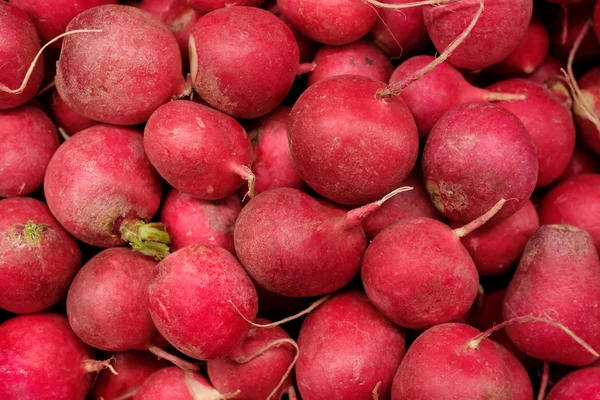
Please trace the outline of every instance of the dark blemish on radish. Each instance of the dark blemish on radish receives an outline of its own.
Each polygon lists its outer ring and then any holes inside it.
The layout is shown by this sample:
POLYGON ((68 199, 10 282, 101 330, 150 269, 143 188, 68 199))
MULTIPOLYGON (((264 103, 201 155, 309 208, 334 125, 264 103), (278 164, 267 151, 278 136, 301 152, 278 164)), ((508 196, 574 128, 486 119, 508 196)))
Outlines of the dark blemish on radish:
POLYGON ((374 60, 367 57, 365 57, 365 60, 368 65, 372 65, 374 62, 374 60))

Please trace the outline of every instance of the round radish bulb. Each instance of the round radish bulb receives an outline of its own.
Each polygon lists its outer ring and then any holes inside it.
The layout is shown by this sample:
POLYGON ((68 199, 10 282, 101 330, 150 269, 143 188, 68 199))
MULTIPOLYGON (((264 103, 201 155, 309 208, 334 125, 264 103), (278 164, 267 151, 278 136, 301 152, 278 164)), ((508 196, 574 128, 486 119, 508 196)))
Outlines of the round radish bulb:
POLYGON ((167 362, 162 360, 158 360, 156 356, 148 352, 129 351, 127 352, 118 353, 113 356, 112 364, 119 375, 114 375, 111 371, 105 370, 100 373, 92 389, 93 399, 116 400, 127 393, 131 393, 141 386, 149 376, 161 369, 169 366, 167 362))
MULTIPOLYGON (((429 42, 429 38, 424 24, 422 6, 417 6, 403 9, 401 11, 390 9, 379 9, 377 20, 368 35, 370 39, 388 55, 392 57, 410 57, 424 50, 429 42)), ((411 0, 382 0, 383 3, 392 4, 401 4, 413 2, 411 0)))
POLYGON ((259 119, 257 125, 249 134, 253 144, 254 158, 252 165, 252 170, 256 176, 256 183, 255 190, 257 194, 267 190, 282 187, 289 187, 302 189, 305 185, 292 160, 288 140, 288 123, 291 107, 280 107, 270 114, 259 119))
MULTIPOLYGON (((579 138, 584 146, 595 153, 600 155, 600 131, 592 122, 583 109, 576 101, 573 108, 574 118, 578 127, 579 138)), ((578 85, 581 90, 581 100, 587 103, 591 109, 596 115, 600 115, 600 67, 595 67, 588 70, 578 81, 578 85)))
POLYGON ((600 392, 600 366, 592 366, 574 371, 564 377, 555 384, 545 399, 548 400, 595 400, 600 392))
POLYGON ((296 377, 302 398, 306 400, 324 400, 337 398, 350 399, 370 399, 376 391, 381 398, 389 398, 390 390, 394 375, 405 353, 405 343, 404 332, 379 313, 362 292, 353 291, 340 294, 330 299, 309 315, 302 325, 298 340, 300 355, 296 368, 296 377))
POLYGON ((88 128, 97 124, 97 122, 74 112, 60 97, 57 91, 53 89, 50 102, 50 110, 53 118, 57 125, 65 131, 68 135, 72 135, 80 131, 88 128))
POLYGON ((218 247, 193 244, 175 252, 160 262, 154 270, 152 280, 148 288, 148 306, 153 320, 160 334, 180 351, 188 356, 201 360, 207 360, 225 357, 241 344, 250 326, 239 313, 252 321, 256 317, 258 302, 256 290, 249 277, 233 255, 226 250, 218 247), (202 321, 202 326, 199 330, 198 321, 202 321))
MULTIPOLYGON (((508 287, 503 304, 503 315, 505 320, 523 316, 539 316, 546 312, 551 312, 550 317, 565 326, 595 349, 600 347, 600 262, 591 237, 588 233, 570 225, 544 225, 536 231, 527 244, 517 270, 508 287)), ((526 353, 541 360, 575 366, 582 366, 593 362, 596 358, 587 351, 569 335, 552 323, 531 321, 531 322, 511 324, 506 327, 506 332, 517 347, 526 353)))
MULTIPOLYGON (((484 226, 462 238, 461 241, 470 254, 480 274, 491 276, 500 274, 509 270, 520 257, 527 242, 531 236, 540 226, 539 218, 536 209, 531 201, 527 200, 523 207, 514 214, 507 218, 491 225, 484 226)), ((456 223, 451 226, 456 228, 461 225, 456 223)))
POLYGON ((500 344, 493 342, 497 349, 507 368, 507 370, 511 383, 513 395, 512 400, 533 400, 533 391, 532 384, 526 369, 520 361, 508 350, 500 344))
POLYGON ((409 348, 395 375, 392 390, 392 400, 459 399, 483 400, 488 399, 513 399, 512 395, 511 378, 501 355, 492 342, 488 340, 482 341, 477 349, 466 347, 467 343, 480 333, 477 329, 458 323, 448 323, 435 326, 421 334, 409 348))
POLYGON ((123 244, 125 240, 131 242, 135 249, 149 255, 162 256, 169 251, 164 242, 168 242, 168 235, 154 226, 157 224, 144 224, 142 220, 149 220, 158 209, 161 198, 161 182, 144 152, 142 135, 133 129, 99 124, 80 132, 61 145, 50 161, 45 175, 44 190, 48 205, 53 214, 63 227, 79 240, 97 247, 111 247, 123 244))
POLYGON ((236 120, 212 108, 187 100, 180 100, 165 104, 153 113, 144 130, 144 147, 150 161, 165 180, 179 191, 204 200, 217 200, 233 195, 244 183, 244 179, 253 180, 254 176, 249 169, 252 157, 252 146, 246 132, 236 120))
POLYGON ((493 222, 505 219, 520 209, 531 195, 535 187, 538 173, 538 165, 536 151, 530 136, 522 122, 514 114, 500 106, 484 103, 469 103, 455 107, 440 118, 429 135, 423 153, 423 173, 425 185, 436 208, 448 218, 456 222, 465 223, 473 220, 487 211, 501 198, 510 199, 493 218, 493 222))
POLYGON ((135 400, 214 400, 229 398, 221 395, 210 383, 204 376, 175 367, 169 367, 159 370, 150 376, 139 389, 135 395, 135 400))
POLYGON ((299 67, 299 49, 293 34, 281 20, 268 11, 252 7, 228 7, 213 11, 203 16, 193 27, 189 38, 191 74, 195 90, 211 106, 230 115, 241 118, 255 118, 271 112, 284 100, 292 85, 299 67))
POLYGON ((575 226, 588 232, 592 237, 594 243, 597 250, 600 251, 600 215, 596 212, 598 203, 600 200, 600 174, 582 174, 561 183, 548 192, 544 198, 539 208, 540 224, 566 224, 575 226))
POLYGON ((38 108, 31 106, 24 106, 16 109, 0 111, 0 130, 2 137, 0 144, 0 198, 5 197, 27 195, 34 192, 41 187, 44 180, 44 176, 48 163, 59 145, 59 139, 55 126, 47 115, 38 108))
POLYGON ((64 298, 70 283, 81 264, 81 252, 76 242, 56 221, 45 204, 38 200, 27 198, 10 198, 0 200, 0 280, 2 288, 0 292, 0 308, 15 313, 29 313, 41 311, 52 306, 64 298))
POLYGON ((22 11, 15 6, 4 2, 0 2, 0 66, 0 110, 14 108, 24 104, 34 97, 41 85, 44 73, 43 59, 38 61, 26 85, 21 93, 9 93, 21 86, 30 65, 40 48, 40 40, 33 24, 26 13, 22 11))
POLYGON ((187 3, 192 7, 202 13, 208 13, 208 12, 222 8, 236 6, 246 6, 257 7, 261 5, 265 0, 187 0, 187 3))
MULTIPOLYGON (((519 44, 524 35, 531 20, 533 7, 533 0, 485 0, 483 13, 472 31, 448 59, 449 63, 458 68, 473 70, 481 70, 505 59, 519 44)), ((479 8, 479 0, 467 0, 444 5, 440 7, 436 5, 428 5, 423 8, 424 21, 428 34, 436 48, 440 53, 463 32, 479 8)))
POLYGON ((400 185, 407 178, 415 163, 418 151, 418 135, 414 120, 407 106, 399 96, 378 99, 375 93, 386 85, 366 77, 345 75, 319 82, 309 87, 296 102, 290 115, 288 134, 292 156, 302 178, 314 190, 331 201, 352 205, 360 205, 376 200, 400 185), (352 123, 348 123, 348 118, 352 118, 352 123))
POLYGON ((286 19, 304 35, 318 42, 329 45, 341 45, 351 43, 365 36, 373 26, 377 18, 377 14, 374 8, 366 2, 358 0, 339 0, 335 1, 309 0, 276 0, 280 10, 286 19))
MULTIPOLYGON (((578 4, 569 4, 566 8, 566 27, 565 24, 565 10, 564 6, 548 6, 544 7, 547 25, 550 35, 550 52, 563 61, 567 61, 569 55, 577 38, 585 24, 587 24, 592 14, 595 1, 591 1, 585 1, 578 4), (563 38, 564 36, 563 29, 567 29, 566 34, 566 42, 563 38)), ((574 62, 582 62, 597 61, 600 56, 600 44, 593 30, 591 28, 585 35, 581 44, 574 57, 574 62)))
POLYGON ((579 175, 593 173, 600 173, 600 161, 596 155, 580 147, 576 146, 571 159, 566 169, 558 180, 561 181, 565 181, 579 175))
POLYGON ((56 87, 60 96, 73 111, 88 118, 107 123, 123 125, 132 125, 145 122, 159 106, 184 93, 186 89, 182 74, 181 56, 176 39, 166 26, 150 14, 133 7, 118 5, 106 5, 92 8, 80 14, 69 23, 67 30, 94 29, 103 31, 73 34, 65 38, 57 64, 56 87))
POLYGON ((524 100, 516 102, 505 102, 497 103, 518 117, 527 129, 536 148, 539 167, 536 188, 544 187, 557 180, 567 167, 572 155, 575 144, 576 132, 571 113, 542 86, 526 79, 516 78, 495 83, 487 88, 492 91, 507 93, 522 94, 526 96, 524 100), (547 132, 552 132, 551 136, 547 132))
POLYGON ((174 251, 192 244, 208 244, 223 247, 234 254, 233 230, 236 219, 242 208, 242 203, 239 196, 235 194, 225 199, 213 201, 201 200, 179 192, 173 188, 167 196, 162 206, 160 219, 167 227, 171 240, 171 246, 174 251))
POLYGON ((442 323, 452 321, 464 315, 474 302, 478 291, 478 279, 477 270, 473 261, 459 239, 448 226, 438 221, 426 218, 413 218, 401 220, 389 226, 378 234, 368 247, 363 259, 361 274, 364 287, 369 299, 382 313, 400 326, 413 329, 421 329, 442 323))
MULTIPOLYGON (((294 360, 296 351, 292 346, 290 336, 280 327, 266 329, 252 327, 248 333, 242 344, 231 353, 228 357, 209 361, 207 362, 208 376, 213 386, 222 393, 233 393, 239 390, 239 395, 235 396, 235 400, 253 400, 278 399, 293 386, 290 376, 272 396, 268 396, 278 387, 281 380, 294 360), (275 347, 267 348, 270 344, 283 339, 290 342, 281 342, 275 347), (269 349, 265 352, 261 352, 266 348, 269 349)), ((270 321, 259 318, 255 321, 260 324, 268 324, 270 321)))
POLYGON ((314 59, 316 66, 314 70, 308 75, 307 82, 307 86, 328 78, 333 76, 346 75, 360 75, 380 81, 387 82, 393 70, 393 66, 388 58, 378 47, 363 40, 361 40, 350 44, 342 46, 323 46, 317 52, 314 59))
POLYGON ((443 218, 431 202, 422 181, 420 171, 417 167, 403 183, 402 186, 409 186, 414 188, 400 196, 395 196, 382 205, 380 209, 367 217, 362 224, 368 240, 371 240, 382 230, 393 223, 401 219, 422 217, 440 220, 443 218))
POLYGON ((564 65, 559 60, 552 56, 548 55, 541 65, 537 68, 533 74, 529 75, 528 79, 529 79, 539 84, 544 84, 549 79, 555 75, 562 76, 561 69, 566 69, 564 65))

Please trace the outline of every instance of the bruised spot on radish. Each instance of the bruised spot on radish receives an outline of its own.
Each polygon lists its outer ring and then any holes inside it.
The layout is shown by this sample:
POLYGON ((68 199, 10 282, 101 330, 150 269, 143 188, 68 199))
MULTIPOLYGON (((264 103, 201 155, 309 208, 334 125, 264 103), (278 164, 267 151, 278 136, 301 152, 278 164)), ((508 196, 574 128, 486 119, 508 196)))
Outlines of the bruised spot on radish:
POLYGON ((434 183, 430 182, 429 181, 426 185, 427 190, 430 196, 432 202, 437 209, 442 213, 444 213, 445 208, 444 203, 442 200, 438 185, 434 183))

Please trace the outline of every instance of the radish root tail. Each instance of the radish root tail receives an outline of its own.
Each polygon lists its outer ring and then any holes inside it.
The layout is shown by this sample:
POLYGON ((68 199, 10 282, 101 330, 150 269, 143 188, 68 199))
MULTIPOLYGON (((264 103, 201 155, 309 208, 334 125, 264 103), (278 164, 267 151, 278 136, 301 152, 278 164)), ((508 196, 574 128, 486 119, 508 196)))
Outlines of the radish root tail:
POLYGON ((111 358, 102 361, 89 359, 83 361, 83 367, 86 373, 97 372, 107 369, 114 375, 118 375, 118 373, 110 363, 116 359, 113 355, 111 358))
POLYGON ((182 359, 173 354, 169 353, 161 348, 153 345, 151 345, 148 349, 150 352, 158 357, 166 360, 172 363, 176 366, 184 370, 197 371, 199 370, 199 366, 197 365, 182 359))
POLYGON ((429 5, 437 6, 442 5, 454 3, 461 0, 425 0, 407 3, 399 4, 391 4, 385 3, 375 0, 365 0, 365 2, 374 6, 378 8, 394 10, 398 10, 402 9, 415 7, 429 5))
POLYGON ((545 396, 547 387, 548 386, 549 376, 549 363, 544 361, 543 366, 543 372, 542 372, 540 388, 537 398, 537 400, 543 400, 545 396))
POLYGON ((374 388, 372 392, 372 399, 375 400, 379 400, 379 393, 378 395, 379 388, 382 382, 380 381, 378 381, 374 388))
POLYGON ((454 235, 460 238, 465 236, 484 225, 488 221, 498 213, 503 207, 507 200, 501 199, 488 211, 484 214, 476 219, 472 221, 460 228, 453 230, 454 235))

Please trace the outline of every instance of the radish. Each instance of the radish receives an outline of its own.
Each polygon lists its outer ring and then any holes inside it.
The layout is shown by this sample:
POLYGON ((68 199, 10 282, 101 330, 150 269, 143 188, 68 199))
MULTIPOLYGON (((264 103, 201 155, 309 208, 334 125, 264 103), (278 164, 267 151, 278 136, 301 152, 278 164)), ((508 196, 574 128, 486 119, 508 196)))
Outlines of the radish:
MULTIPOLYGON (((277 399, 287 392, 290 397, 294 395, 295 391, 289 375, 296 361, 297 345, 282 328, 278 327, 263 329, 252 327, 248 333, 243 343, 226 358, 207 361, 208 376, 213 386, 222 393, 229 393, 240 392, 234 399, 241 400, 254 400, 277 399)), ((271 322, 258 317, 256 322, 260 324, 267 324, 271 322)))
POLYGON ((565 68, 561 61, 550 55, 549 54, 540 66, 527 78, 539 84, 544 84, 547 80, 556 75, 561 76, 561 69, 565 68))
MULTIPOLYGON (((550 34, 550 51, 557 57, 565 62, 578 36, 582 29, 588 22, 593 13, 594 1, 590 0, 576 4, 570 4, 566 7, 562 6, 545 6, 546 23, 550 34)), ((585 35, 581 44, 580 48, 575 57, 575 62, 586 62, 598 60, 600 56, 600 44, 594 32, 590 30, 585 35)))
POLYGON ((383 82, 387 82, 393 70, 392 64, 386 55, 377 46, 362 40, 342 46, 323 46, 317 52, 314 59, 316 66, 312 72, 308 75, 307 82, 307 86, 333 76, 346 75, 359 75, 371 78, 383 82))
POLYGON ((214 201, 200 200, 172 189, 167 196, 163 203, 161 213, 161 220, 167 227, 172 242, 171 247, 176 250, 192 244, 208 244, 222 247, 233 253, 234 249, 233 238, 233 230, 236 219, 242 208, 242 203, 239 197, 235 194, 225 199, 214 201))
POLYGON ((221 395, 210 383, 204 376, 189 371, 185 371, 175 367, 170 367, 161 369, 150 376, 139 389, 135 395, 135 400, 222 400, 230 398, 235 398, 235 392, 230 395, 221 395))
POLYGON ((112 368, 109 363, 92 360, 93 350, 79 340, 71 330, 65 317, 54 313, 41 313, 14 317, 0 324, 0 397, 4 400, 39 399, 68 400, 85 400, 91 385, 93 377, 91 373, 108 367, 112 368))
POLYGON ((187 0, 187 3, 192 7, 200 12, 205 13, 218 9, 226 7, 239 6, 250 6, 257 7, 261 5, 264 0, 187 0))
POLYGON ((376 91, 385 88, 385 84, 366 77, 345 75, 319 82, 309 87, 296 102, 290 115, 288 136, 292 156, 302 178, 314 190, 331 201, 352 205, 360 205, 376 200, 400 185, 407 178, 415 163, 418 151, 418 136, 413 117, 403 100, 397 96, 389 98, 376 98, 376 91), (351 115, 352 123, 347 122, 351 115))
POLYGON ((25 12, 12 5, 5 2, 0 2, 0 66, 0 110, 14 108, 26 103, 34 96, 40 87, 43 79, 44 70, 43 61, 38 62, 33 69, 25 87, 20 87, 28 72, 28 68, 40 49, 40 39, 33 24, 25 12))
POLYGON ((511 377, 499 352, 491 341, 482 341, 477 349, 466 347, 465 343, 480 332, 470 326, 458 323, 446 323, 431 328, 424 332, 412 343, 395 375, 392 390, 392 400, 467 399, 479 400, 492 399, 513 399, 513 392, 511 384, 511 377))
POLYGON ((65 229, 79 240, 97 247, 110 247, 119 245, 127 241, 137 250, 148 255, 163 257, 168 253, 169 238, 160 224, 153 223, 145 224, 157 211, 161 197, 161 182, 145 155, 141 134, 133 129, 99 124, 80 132, 61 145, 50 161, 45 176, 44 191, 48 205, 53 214, 65 229))
POLYGON ((155 325, 162 336, 181 352, 196 359, 207 360, 225 357, 241 344, 250 327, 237 311, 251 320, 255 318, 258 306, 256 290, 248 276, 233 255, 220 247, 193 244, 177 251, 159 263, 154 270, 152 279, 148 289, 148 306, 155 325), (197 327, 202 320, 202 328, 197 327))
POLYGON ((352 0, 342 0, 327 2, 319 0, 276 0, 280 10, 286 19, 304 35, 318 42, 329 45, 341 45, 353 42, 366 35, 373 26, 377 18, 377 14, 374 8, 367 2, 352 0))
POLYGON ((370 399, 374 392, 383 398, 389 398, 390 390, 394 374, 405 353, 405 343, 404 332, 380 314, 363 293, 358 291, 350 291, 334 296, 309 315, 302 325, 298 340, 300 355, 296 369, 296 377, 300 393, 305 400, 330 399, 370 399))
POLYGON ((575 94, 575 104, 573 110, 575 120, 579 129, 580 140, 585 147, 597 154, 600 154, 600 125, 598 122, 598 115, 600 115, 600 67, 595 67, 588 70, 577 82, 580 89, 580 98, 578 102, 575 94))
MULTIPOLYGON (((516 96, 512 94, 502 94, 479 88, 469 84, 459 71, 447 63, 444 62, 438 65, 424 76, 407 87, 402 91, 401 96, 408 106, 413 115, 421 138, 425 139, 437 121, 448 111, 459 104, 482 101, 522 100, 522 96, 516 96)), ((420 55, 404 61, 392 74, 389 81, 390 85, 400 83, 414 75, 434 61, 434 57, 426 55, 420 55)))
POLYGON ((268 0, 263 6, 266 10, 272 13, 282 20, 290 30, 294 36, 298 44, 300 53, 300 62, 305 63, 312 62, 313 57, 317 49, 318 45, 298 31, 281 13, 277 4, 276 0, 268 0))
POLYGON ((31 194, 40 188, 44 180, 44 174, 52 156, 59 146, 59 140, 55 126, 47 115, 38 108, 31 106, 24 106, 16 109, 0 111, 0 124, 2 131, 2 139, 0 143, 0 197, 18 196, 31 194))
POLYGON ((67 30, 90 29, 101 31, 75 34, 65 37, 57 64, 56 87, 60 96, 73 111, 91 119, 111 124, 132 125, 145 122, 154 110, 171 99, 187 93, 182 75, 181 55, 175 38, 168 28, 150 14, 133 7, 118 5, 104 5, 82 12, 69 23, 67 30))
POLYGON ((60 97, 57 91, 53 89, 50 102, 50 110, 53 118, 59 128, 63 129, 66 134, 70 136, 80 131, 97 124, 97 122, 74 112, 60 97))
POLYGON ((566 169, 558 180, 561 181, 565 181, 582 174, 596 173, 596 174, 600 173, 600 161, 596 155, 580 147, 576 146, 571 159, 566 169))
POLYGON ((600 174, 582 174, 561 183, 548 192, 541 203, 539 210, 540 220, 542 224, 567 224, 575 226, 587 231, 591 236, 595 245, 597 250, 600 251, 600 216, 597 212, 597 205, 600 198, 600 174))
POLYGON ((347 285, 360 269, 360 262, 366 247, 365 235, 361 225, 362 220, 378 208, 391 196, 408 188, 398 189, 380 201, 349 211, 341 209, 330 203, 315 199, 303 192, 290 188, 280 188, 263 192, 250 201, 242 210, 237 219, 234 234, 235 249, 240 262, 257 283, 268 290, 284 296, 297 297, 316 296, 333 292, 347 285))
POLYGON ((291 108, 282 106, 266 116, 259 118, 255 127, 248 133, 253 144, 254 156, 252 170, 256 176, 255 192, 260 193, 267 190, 282 187, 289 187, 303 189, 305 185, 300 176, 292 160, 287 138, 288 128, 288 121, 291 108))
POLYGON ((527 372, 522 363, 508 350, 500 344, 493 342, 506 366, 511 383, 513 395, 513 400, 533 400, 533 390, 531 381, 527 372))
POLYGON ((299 49, 293 34, 281 20, 267 11, 252 7, 229 7, 213 11, 203 16, 193 27, 189 39, 191 75, 195 90, 212 107, 238 118, 255 118, 271 112, 284 100, 291 87, 299 67, 299 49))
POLYGON ((600 366, 590 366, 590 367, 579 369, 569 374, 556 383, 546 398, 546 400, 573 400, 596 399, 600 391, 600 366))
POLYGON ((571 113, 545 89, 541 86, 528 80, 519 78, 497 82, 487 88, 492 91, 525 95, 526 99, 520 102, 503 102, 498 104, 517 116, 527 129, 536 148, 539 168, 536 188, 547 186, 559 178, 566 168, 572 155, 575 144, 576 131, 571 113), (547 135, 550 130, 553 135, 547 135), (552 116, 551 120, 548 115, 552 116))
MULTIPOLYGON (((371 40, 387 54, 392 57, 402 57, 404 58, 413 56, 424 50, 429 42, 429 40, 423 19, 422 5, 414 7, 403 9, 399 12, 393 9, 382 9, 378 10, 378 18, 368 35, 371 40)), ((395 4, 403 4, 411 2, 411 0, 383 0, 382 3, 395 4)))
MULTIPOLYGON (((455 67, 471 70, 480 70, 499 62, 508 56, 519 44, 524 35, 531 20, 533 5, 532 0, 485 0, 485 10, 475 27, 460 46, 449 57, 447 61, 455 67)), ((464 30, 471 20, 478 6, 478 0, 464 0, 439 7, 435 5, 428 5, 423 8, 424 21, 428 34, 436 48, 440 53, 464 30)))
POLYGON ((438 121, 428 137, 423 154, 423 173, 425 185, 436 208, 451 220, 460 223, 465 223, 476 218, 491 208, 499 198, 511 199, 492 220, 497 221, 508 217, 520 209, 531 195, 536 184, 538 165, 535 148, 525 126, 515 115, 499 106, 485 103, 468 103, 453 108, 438 121))
POLYGON ((578 341, 573 340, 575 334, 589 344, 590 348, 600 348, 600 271, 600 261, 589 234, 577 228, 566 225, 544 225, 536 231, 527 244, 518 268, 508 287, 503 304, 503 315, 505 320, 510 320, 515 317, 530 315, 535 316, 547 314, 554 322, 535 321, 508 325, 505 330, 517 347, 526 353, 541 360, 576 366, 586 365, 596 360, 599 356, 582 347, 578 341), (558 328, 558 323, 566 326, 570 332, 558 328), (575 267, 577 274, 571 273, 575 267))
POLYGON ((212 108, 186 100, 181 100, 165 104, 153 113, 144 129, 144 147, 150 161, 164 179, 179 191, 204 200, 217 200, 233 195, 243 184, 245 178, 249 183, 249 193, 252 197, 255 177, 249 168, 252 156, 252 147, 244 129, 236 120, 212 108))
POLYGON ((0 294, 0 308, 15 313, 29 313, 41 311, 52 306, 64 298, 71 281, 81 264, 81 252, 75 240, 59 225, 43 202, 30 198, 9 198, 0 200, 0 280, 2 287, 0 294))

